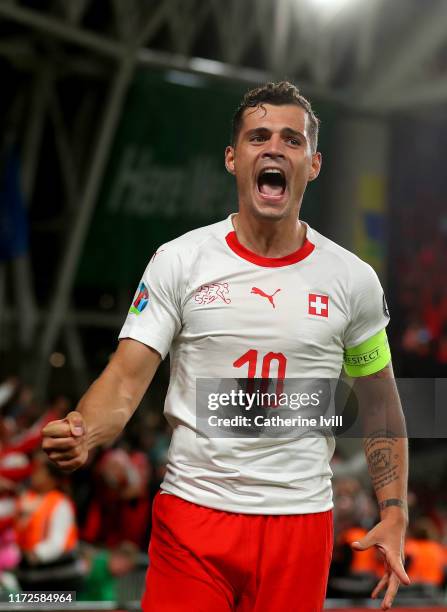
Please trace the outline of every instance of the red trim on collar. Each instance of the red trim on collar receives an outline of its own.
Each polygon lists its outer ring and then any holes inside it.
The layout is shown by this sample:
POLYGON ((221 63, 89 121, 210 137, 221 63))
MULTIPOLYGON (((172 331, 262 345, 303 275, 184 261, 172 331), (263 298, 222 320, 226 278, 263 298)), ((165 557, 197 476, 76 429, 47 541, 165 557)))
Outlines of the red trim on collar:
POLYGON ((315 247, 316 246, 306 238, 302 246, 296 251, 285 256, 277 258, 273 258, 261 256, 249 250, 240 243, 238 239, 235 231, 231 231, 225 237, 227 244, 232 251, 242 258, 259 266, 266 267, 281 267, 294 264, 304 259, 311 254, 315 247))

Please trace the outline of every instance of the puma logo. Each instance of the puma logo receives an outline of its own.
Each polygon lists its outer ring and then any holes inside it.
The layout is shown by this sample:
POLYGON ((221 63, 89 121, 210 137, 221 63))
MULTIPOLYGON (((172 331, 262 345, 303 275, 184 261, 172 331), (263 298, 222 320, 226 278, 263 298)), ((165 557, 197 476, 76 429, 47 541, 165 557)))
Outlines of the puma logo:
POLYGON ((273 308, 275 308, 274 299, 273 300, 274 296, 282 289, 277 289, 274 293, 270 295, 265 293, 263 290, 256 287, 253 287, 251 291, 252 294, 256 294, 261 296, 267 298, 270 303, 272 304, 273 308))

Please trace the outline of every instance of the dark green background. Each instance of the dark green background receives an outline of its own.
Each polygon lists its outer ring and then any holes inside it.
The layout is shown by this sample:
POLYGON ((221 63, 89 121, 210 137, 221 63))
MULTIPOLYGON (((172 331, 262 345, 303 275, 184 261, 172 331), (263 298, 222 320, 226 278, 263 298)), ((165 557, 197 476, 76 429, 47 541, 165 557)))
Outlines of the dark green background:
MULTIPOLYGON (((220 220, 238 208, 233 177, 226 172, 224 165, 224 150, 230 139, 231 117, 248 86, 221 80, 207 80, 195 77, 195 86, 175 84, 167 80, 168 72, 141 69, 137 72, 127 98, 113 145, 100 196, 90 229, 78 272, 77 286, 132 287, 140 276, 152 254, 159 245, 191 229, 220 220), (139 151, 139 170, 133 174, 139 178, 124 188, 118 179, 126 154, 139 151), (141 184, 146 191, 138 196, 136 191, 141 184)), ((324 173, 308 190, 305 197, 302 218, 318 228, 324 190, 324 173)), ((328 126, 333 109, 312 102, 323 124, 319 148, 324 152, 329 133, 328 126)))

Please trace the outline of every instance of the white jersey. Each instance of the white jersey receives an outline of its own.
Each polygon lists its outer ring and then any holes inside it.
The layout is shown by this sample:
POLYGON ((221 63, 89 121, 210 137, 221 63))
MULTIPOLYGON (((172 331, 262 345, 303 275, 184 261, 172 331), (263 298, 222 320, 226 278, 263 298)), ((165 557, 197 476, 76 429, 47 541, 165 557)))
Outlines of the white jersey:
POLYGON ((383 308, 383 292, 374 270, 359 258, 307 226, 306 240, 299 250, 283 258, 265 258, 252 253, 239 243, 230 218, 190 232, 160 247, 149 262, 119 337, 135 339, 157 350, 163 358, 170 352, 171 373, 164 414, 173 428, 166 475, 161 489, 195 503, 225 511, 262 514, 298 514, 324 511, 332 508, 331 473, 329 464, 335 443, 331 437, 271 438, 218 438, 205 435, 197 429, 196 408, 196 378, 284 377, 289 378, 338 378, 341 372, 344 350, 358 345, 386 327, 388 320, 383 308))

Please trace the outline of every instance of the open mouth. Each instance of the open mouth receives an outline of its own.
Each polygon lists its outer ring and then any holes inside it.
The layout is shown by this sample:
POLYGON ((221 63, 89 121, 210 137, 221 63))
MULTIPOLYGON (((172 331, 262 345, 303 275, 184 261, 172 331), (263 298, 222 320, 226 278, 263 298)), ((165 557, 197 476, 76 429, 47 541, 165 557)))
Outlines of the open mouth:
POLYGON ((267 197, 274 197, 276 198, 280 197, 284 194, 287 185, 284 173, 280 168, 265 168, 258 174, 257 183, 258 191, 263 195, 267 197))

